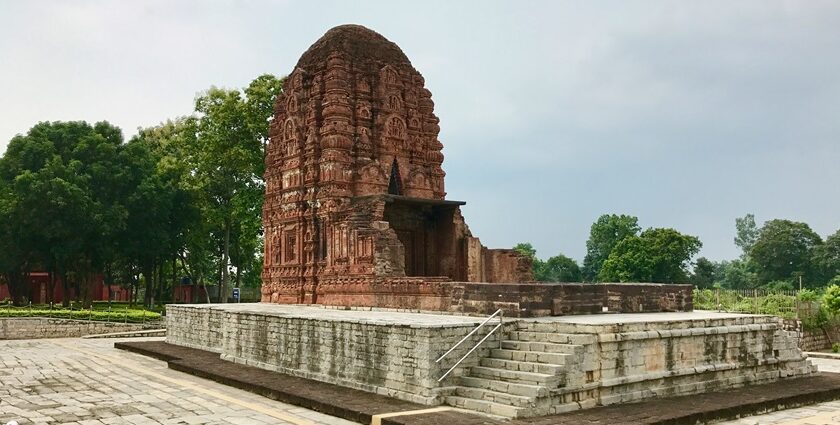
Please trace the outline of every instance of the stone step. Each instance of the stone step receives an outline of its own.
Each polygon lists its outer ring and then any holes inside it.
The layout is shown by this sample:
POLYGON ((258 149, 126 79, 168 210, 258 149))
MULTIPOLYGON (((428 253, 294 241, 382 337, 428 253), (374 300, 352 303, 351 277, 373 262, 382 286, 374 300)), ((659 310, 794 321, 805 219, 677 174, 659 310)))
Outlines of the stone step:
POLYGON ((557 365, 531 362, 526 362, 504 359, 486 357, 480 359, 480 365, 487 367, 515 371, 536 373, 552 375, 564 374, 565 367, 561 365, 557 365))
POLYGON ((498 380, 471 376, 463 376, 459 378, 460 385, 467 387, 484 389, 496 392, 519 396, 530 397, 543 397, 548 395, 549 391, 547 387, 543 385, 525 384, 507 382, 498 380))
POLYGON ((540 352, 530 351, 525 351, 502 349, 492 349, 490 357, 494 358, 526 362, 532 362, 559 365, 566 365, 566 359, 573 356, 569 354, 540 352))
POLYGON ((446 396, 446 404, 451 406, 479 412, 491 415, 495 415, 510 418, 514 418, 521 417, 523 411, 528 409, 504 404, 496 403, 489 401, 457 396, 446 396))
POLYGON ((541 342, 519 341, 508 340, 506 341, 502 341, 502 348, 523 351, 533 351, 548 352, 568 354, 577 354, 582 352, 584 348, 582 345, 562 344, 541 342))
POLYGON ((524 408, 532 407, 536 406, 536 397, 524 396, 495 391, 489 389, 472 387, 458 386, 456 388, 455 395, 479 400, 484 400, 506 405, 524 408))
POLYGON ((470 369, 469 376, 474 377, 507 382, 516 384, 539 385, 549 388, 558 388, 563 381, 563 377, 555 374, 548 374, 528 372, 481 366, 475 366, 470 369))
POLYGON ((597 339, 597 335, 591 334, 568 334, 548 332, 542 332, 518 330, 509 332, 509 339, 524 342, 543 342, 560 344, 586 345, 595 343, 597 339))

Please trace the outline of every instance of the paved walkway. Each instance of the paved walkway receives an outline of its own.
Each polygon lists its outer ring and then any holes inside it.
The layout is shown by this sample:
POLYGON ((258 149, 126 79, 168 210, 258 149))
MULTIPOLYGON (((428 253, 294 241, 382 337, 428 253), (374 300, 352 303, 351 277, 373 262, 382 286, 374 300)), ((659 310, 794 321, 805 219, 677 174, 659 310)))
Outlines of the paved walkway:
MULTIPOLYGON (((743 418, 738 420, 722 422, 717 424, 734 425, 832 425, 840 424, 840 400, 828 402, 799 408, 791 409, 760 415, 743 418)), ((820 371, 829 372, 840 373, 840 360, 836 360, 815 358, 811 358, 811 361, 818 366, 820 371)))
POLYGON ((113 348, 114 339, 54 339, 50 340, 0 340, 0 425, 15 419, 21 424, 76 424, 83 425, 106 424, 248 424, 349 425, 355 423, 298 407, 275 401, 244 391, 169 369, 164 362, 113 348))

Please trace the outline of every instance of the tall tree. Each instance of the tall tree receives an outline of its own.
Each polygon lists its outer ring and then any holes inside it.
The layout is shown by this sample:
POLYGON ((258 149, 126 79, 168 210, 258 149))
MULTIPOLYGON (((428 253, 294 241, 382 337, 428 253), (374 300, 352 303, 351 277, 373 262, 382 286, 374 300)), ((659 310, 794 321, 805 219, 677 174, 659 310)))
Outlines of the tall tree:
POLYGON ((696 260, 693 272, 690 277, 690 282, 698 288, 709 288, 716 282, 722 279, 722 276, 717 275, 719 267, 713 262, 704 257, 701 257, 696 260))
POLYGON ((208 207, 205 216, 216 230, 220 240, 220 292, 222 300, 226 300, 230 281, 231 254, 232 247, 241 247, 249 252, 242 252, 243 259, 247 256, 249 261, 238 261, 241 267, 259 255, 256 251, 261 244, 243 240, 232 240, 237 236, 254 239, 260 236, 252 233, 254 217, 259 217, 263 200, 264 149, 268 136, 270 119, 273 115, 272 105, 282 86, 282 81, 269 75, 256 78, 244 91, 212 88, 196 99, 196 110, 199 114, 197 122, 197 138, 189 156, 194 170, 192 177, 206 198, 208 207))
POLYGON ((651 228, 643 232, 638 236, 630 236, 620 241, 611 252, 608 258, 604 263, 598 278, 603 281, 634 282, 656 282, 671 283, 688 281, 688 274, 687 269, 690 259, 698 252, 702 244, 698 238, 680 233, 673 229, 661 228, 651 228))
POLYGON ((764 284, 774 281, 791 281, 795 275, 801 274, 806 285, 811 287, 824 283, 818 281, 819 273, 812 261, 815 250, 822 242, 821 238, 805 223, 777 219, 766 222, 759 232, 758 237, 750 250, 750 260, 756 267, 759 283, 764 284))
POLYGON ((816 248, 812 262, 818 267, 824 281, 830 280, 836 277, 840 277, 840 229, 837 232, 827 237, 824 243, 816 248))
POLYGON ((582 278, 581 271, 576 261, 562 254, 551 257, 543 263, 540 269, 540 274, 536 276, 536 280, 544 282, 580 282, 582 278))
POLYGON ((597 281, 602 266, 618 243, 627 238, 637 235, 640 230, 637 217, 626 215, 606 214, 599 217, 597 221, 591 225, 589 238, 586 243, 587 253, 583 261, 582 276, 585 281, 597 281))
POLYGON ((747 255, 758 238, 759 232, 753 214, 748 214, 743 217, 736 219, 736 235, 733 242, 742 250, 742 258, 746 259, 747 255))

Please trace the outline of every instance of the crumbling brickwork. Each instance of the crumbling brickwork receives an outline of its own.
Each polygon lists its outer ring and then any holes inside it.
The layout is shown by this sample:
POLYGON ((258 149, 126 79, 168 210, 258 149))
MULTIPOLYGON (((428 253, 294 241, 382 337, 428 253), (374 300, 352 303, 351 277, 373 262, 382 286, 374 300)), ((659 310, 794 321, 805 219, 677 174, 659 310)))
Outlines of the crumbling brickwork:
POLYGON ((424 86, 424 80, 397 45, 368 29, 354 24, 332 28, 302 55, 276 102, 266 160, 266 188, 263 220, 265 231, 265 253, 262 294, 262 302, 384 306, 410 308, 447 308, 453 281, 522 282, 532 280, 529 260, 510 250, 486 250, 471 234, 458 209, 463 202, 445 201, 442 145, 438 138, 440 129, 430 91, 424 86))

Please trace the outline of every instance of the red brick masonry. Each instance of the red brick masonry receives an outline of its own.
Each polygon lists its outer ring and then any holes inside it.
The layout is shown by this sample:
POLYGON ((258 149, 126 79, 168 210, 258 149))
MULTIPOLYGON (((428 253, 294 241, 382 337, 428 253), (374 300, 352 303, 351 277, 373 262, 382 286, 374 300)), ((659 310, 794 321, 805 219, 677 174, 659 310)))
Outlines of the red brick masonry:
POLYGON ((330 288, 335 292, 318 295, 319 304, 339 306, 391 308, 418 310, 445 311, 481 315, 488 315, 501 308, 508 317, 531 317, 607 313, 683 312, 693 310, 692 285, 672 284, 631 284, 615 283, 593 284, 567 283, 487 283, 432 281, 425 279, 404 278, 398 281, 391 280, 375 284, 349 284, 330 288))

